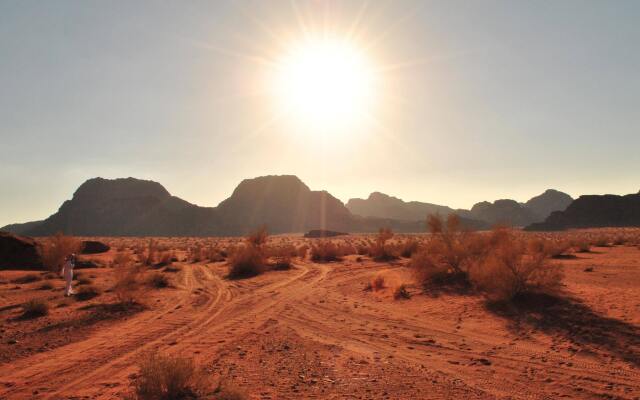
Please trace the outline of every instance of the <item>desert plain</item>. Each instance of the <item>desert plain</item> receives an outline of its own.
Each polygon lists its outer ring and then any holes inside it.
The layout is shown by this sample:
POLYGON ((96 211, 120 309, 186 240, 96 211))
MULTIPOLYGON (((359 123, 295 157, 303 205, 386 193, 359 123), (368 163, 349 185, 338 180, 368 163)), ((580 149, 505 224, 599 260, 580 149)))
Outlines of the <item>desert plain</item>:
MULTIPOLYGON (((152 353, 191 360, 213 386, 233 387, 235 398, 264 399, 603 399, 640 399, 640 229, 584 229, 558 233, 518 233, 527 236, 545 236, 554 241, 588 241, 588 249, 567 246, 552 258, 564 271, 558 294, 497 305, 472 288, 426 287, 419 282, 408 255, 378 262, 362 248, 375 242, 377 235, 352 235, 310 240, 299 235, 270 236, 264 246, 304 249, 287 258, 285 268, 273 268, 254 277, 229 277, 228 250, 243 244, 244 238, 93 238, 111 246, 107 253, 81 256, 84 267, 75 270, 75 296, 63 297, 63 279, 54 271, 0 270, 0 399, 111 399, 131 397, 140 375, 140 360, 152 353), (130 304, 122 306, 122 294, 116 289, 121 258, 139 266, 130 304), (342 249, 338 261, 316 260, 305 248, 330 241, 342 249), (43 316, 25 316, 25 304, 34 299, 46 302, 48 310, 43 316), (147 260, 152 250, 155 260, 147 260)), ((428 235, 395 235, 388 243, 428 240, 428 235)))

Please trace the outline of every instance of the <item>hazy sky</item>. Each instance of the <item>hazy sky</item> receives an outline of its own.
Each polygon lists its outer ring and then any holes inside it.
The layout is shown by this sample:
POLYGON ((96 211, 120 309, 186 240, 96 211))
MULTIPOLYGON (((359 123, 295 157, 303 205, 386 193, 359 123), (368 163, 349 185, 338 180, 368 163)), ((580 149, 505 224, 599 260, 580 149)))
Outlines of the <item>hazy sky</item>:
POLYGON ((0 225, 43 218, 54 212, 84 180, 93 177, 136 177, 160 181, 171 193, 199 205, 214 206, 227 197, 242 179, 269 174, 296 174, 313 189, 325 189, 344 201, 378 190, 408 200, 417 200, 468 208, 477 201, 510 198, 522 201, 551 187, 573 194, 628 193, 640 190, 640 1, 372 1, 365 2, 219 1, 50 1, 0 0, 0 225), (267 65, 286 51, 287 44, 316 31, 347 38, 363 49, 379 74, 373 122, 356 130, 325 135, 272 117, 274 99, 263 91, 267 65))

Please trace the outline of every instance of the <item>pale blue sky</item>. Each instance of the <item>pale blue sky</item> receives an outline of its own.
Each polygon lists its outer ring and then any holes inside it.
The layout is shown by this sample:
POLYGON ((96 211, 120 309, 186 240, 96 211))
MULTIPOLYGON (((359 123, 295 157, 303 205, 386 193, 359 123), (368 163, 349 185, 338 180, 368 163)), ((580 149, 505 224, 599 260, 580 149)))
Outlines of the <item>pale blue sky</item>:
POLYGON ((551 187, 571 194, 628 193, 640 190, 640 23, 640 1, 355 1, 351 2, 231 1, 0 1, 0 225, 48 217, 85 180, 92 177, 137 177, 156 180, 177 196, 200 205, 214 206, 229 195, 242 178, 271 174, 296 174, 313 189, 325 189, 344 201, 378 191, 404 198, 468 208, 477 201, 511 198, 522 201, 551 187), (324 29, 339 37, 355 25, 359 44, 366 44, 385 83, 378 96, 381 111, 374 116, 381 127, 351 136, 341 135, 322 140, 279 123, 267 124, 270 99, 257 90, 265 66, 255 59, 270 60, 283 50, 278 38, 300 36, 303 24, 307 29, 324 29))

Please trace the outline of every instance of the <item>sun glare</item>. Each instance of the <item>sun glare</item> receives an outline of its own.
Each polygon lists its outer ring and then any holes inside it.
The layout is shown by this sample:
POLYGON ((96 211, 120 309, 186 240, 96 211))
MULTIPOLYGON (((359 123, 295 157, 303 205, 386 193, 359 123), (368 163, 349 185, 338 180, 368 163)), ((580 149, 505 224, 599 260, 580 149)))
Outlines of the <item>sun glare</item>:
POLYGON ((308 40, 292 47, 277 63, 276 74, 273 84, 280 110, 286 117, 308 128, 321 129, 327 131, 339 131, 345 128, 353 128, 365 121, 375 99, 376 93, 376 78, 371 63, 359 49, 351 43, 339 40, 322 38, 324 39, 308 40))

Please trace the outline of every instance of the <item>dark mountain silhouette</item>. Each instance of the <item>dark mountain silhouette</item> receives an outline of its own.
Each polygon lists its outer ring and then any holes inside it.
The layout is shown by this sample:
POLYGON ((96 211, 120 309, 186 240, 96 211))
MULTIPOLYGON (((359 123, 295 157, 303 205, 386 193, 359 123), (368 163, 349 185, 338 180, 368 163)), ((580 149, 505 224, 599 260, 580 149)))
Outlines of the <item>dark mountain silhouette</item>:
POLYGON ((68 234, 80 236, 107 236, 156 235, 161 236, 184 235, 207 232, 208 222, 215 219, 215 211, 211 208, 199 207, 173 196, 159 183, 131 178, 112 179, 94 178, 83 183, 75 192, 72 199, 64 202, 57 212, 37 225, 24 230, 23 234, 34 236, 50 235, 60 231, 68 234))
POLYGON ((43 223, 42 219, 37 221, 33 221, 24 223, 16 223, 7 225, 1 228, 0 229, 1 230, 12 233, 18 235, 22 235, 33 228, 43 223))
POLYGON ((614 195, 589 195, 581 196, 575 200, 563 211, 558 211, 554 212, 542 222, 532 224, 526 227, 526 230, 561 230, 571 228, 606 227, 617 227, 640 226, 640 193, 622 196, 614 195))
POLYGON ((570 196, 556 190, 549 189, 542 194, 531 199, 524 204, 508 199, 492 202, 481 202, 474 205, 471 210, 460 209, 456 210, 446 206, 414 201, 409 202, 378 192, 372 192, 368 199, 350 199, 345 206, 354 214, 368 217, 370 216, 403 220, 416 220, 425 219, 428 214, 439 214, 445 216, 454 212, 468 221, 479 221, 489 225, 502 224, 517 226, 524 226, 534 222, 543 221, 551 212, 565 209, 572 200, 570 196))
POLYGON ((484 221, 492 225, 498 224, 502 224, 514 226, 525 226, 536 220, 536 216, 530 209, 514 200, 506 199, 501 199, 491 203, 486 201, 475 204, 469 212, 470 217, 484 221))
POLYGON ((428 214, 438 214, 445 216, 455 211, 449 207, 416 201, 406 202, 398 198, 394 197, 378 192, 372 192, 367 199, 352 198, 346 203, 346 207, 354 214, 369 217, 389 218, 409 221, 413 221, 425 219, 428 214))
MULTIPOLYGON (((349 232, 375 232, 381 227, 390 227, 399 232, 421 232, 425 230, 424 218, 418 221, 403 221, 386 218, 364 217, 354 215, 337 199, 325 191, 312 191, 294 175, 279 176, 267 176, 243 180, 229 198, 220 203, 218 207, 200 207, 173 196, 159 183, 131 178, 113 179, 94 178, 83 183, 74 194, 71 200, 65 201, 58 211, 44 221, 10 225, 2 229, 33 236, 46 236, 61 231, 67 234, 81 236, 180 236, 243 235, 264 224, 271 233, 284 233, 303 232, 313 229, 324 229, 349 232)), ((481 222, 463 220, 463 225, 473 229, 486 228, 481 222)))
POLYGON ((552 212, 565 210, 572 202, 573 198, 567 194, 553 189, 549 189, 540 195, 534 197, 525 203, 525 206, 533 212, 538 220, 534 222, 544 221, 552 212))

